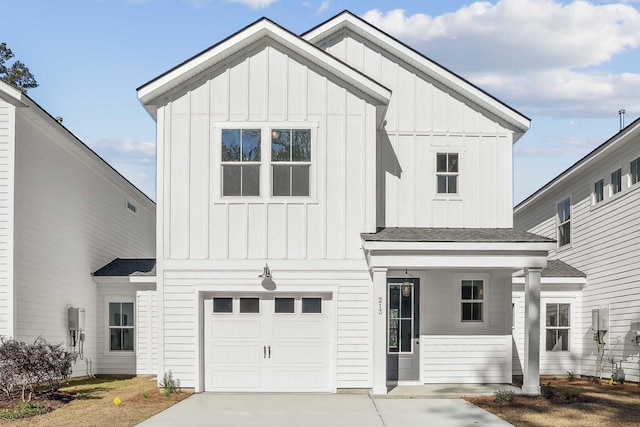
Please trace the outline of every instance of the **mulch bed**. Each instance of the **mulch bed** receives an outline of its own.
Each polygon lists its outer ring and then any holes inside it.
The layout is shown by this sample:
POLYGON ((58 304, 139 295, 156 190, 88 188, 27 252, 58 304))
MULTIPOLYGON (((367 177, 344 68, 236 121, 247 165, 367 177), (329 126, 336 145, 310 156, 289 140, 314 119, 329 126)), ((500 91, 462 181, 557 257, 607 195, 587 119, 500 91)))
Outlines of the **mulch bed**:
MULTIPOLYGON (((45 392, 40 392, 32 394, 30 402, 37 403, 45 414, 61 407, 75 399, 74 395, 69 393, 57 391, 49 391, 45 392)), ((10 410, 14 408, 22 402, 21 394, 19 394, 8 396, 5 394, 0 394, 0 409, 10 410)))

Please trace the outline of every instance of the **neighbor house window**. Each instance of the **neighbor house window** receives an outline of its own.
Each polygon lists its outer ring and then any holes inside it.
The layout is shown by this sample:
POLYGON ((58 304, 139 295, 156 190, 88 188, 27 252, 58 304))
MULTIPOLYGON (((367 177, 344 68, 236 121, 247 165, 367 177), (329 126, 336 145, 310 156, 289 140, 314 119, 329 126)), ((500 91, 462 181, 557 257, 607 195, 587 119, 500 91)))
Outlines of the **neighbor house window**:
POLYGON ((594 203, 598 203, 602 201, 604 198, 604 181, 605 180, 601 179, 595 183, 594 186, 594 203))
POLYGON ((571 209, 570 198, 568 198, 557 204, 558 234, 557 238, 559 247, 565 246, 571 242, 571 209))
POLYGON ((461 280, 461 321, 475 321, 479 322, 483 321, 484 289, 484 280, 461 280))
POLYGON ((271 134, 272 189, 272 196, 309 196, 310 192, 311 140, 311 129, 272 129, 271 134))
POLYGON ((458 153, 438 153, 436 157, 437 187, 437 193, 442 194, 454 194, 458 193, 458 176, 459 172, 458 157, 458 153))
POLYGON ((552 304, 546 304, 546 351, 569 351, 570 310, 570 304, 566 303, 554 303, 552 304))
POLYGON ((134 351, 134 302, 109 302, 108 306, 109 314, 109 319, 110 351, 134 351))
POLYGON ((616 194, 622 190, 622 176, 621 169, 617 169, 617 170, 611 173, 611 188, 612 194, 616 194))
POLYGON ((221 141, 222 181, 222 196, 260 196, 260 190, 261 133, 261 129, 223 129, 221 141))
POLYGON ((639 157, 634 160, 630 162, 630 175, 631 185, 633 185, 639 182, 640 182, 640 157, 639 157))

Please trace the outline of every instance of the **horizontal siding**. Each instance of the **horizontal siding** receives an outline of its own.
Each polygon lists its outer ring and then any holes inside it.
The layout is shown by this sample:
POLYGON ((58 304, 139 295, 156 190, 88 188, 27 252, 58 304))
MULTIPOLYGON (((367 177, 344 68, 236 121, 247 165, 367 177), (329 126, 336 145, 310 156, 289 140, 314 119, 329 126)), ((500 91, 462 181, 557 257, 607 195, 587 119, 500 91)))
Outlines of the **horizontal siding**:
POLYGON ((0 99, 0 336, 14 336, 14 317, 13 302, 14 298, 13 261, 13 194, 14 188, 13 181, 15 118, 15 107, 5 102, 0 99))
POLYGON ((102 300, 98 298, 98 286, 91 277, 91 273, 116 258, 155 257, 155 208, 149 201, 130 191, 128 184, 117 185, 98 170, 97 159, 89 159, 75 150, 76 141, 69 140, 31 111, 19 111, 16 137, 15 258, 15 277, 17 293, 17 337, 28 342, 41 335, 51 342, 68 344, 67 310, 69 306, 86 308, 84 359, 74 365, 74 375, 85 375, 92 369, 93 373, 116 372, 118 367, 100 363, 104 348, 102 300), (128 199, 138 206, 137 213, 133 214, 125 207, 128 199))
POLYGON ((572 245, 552 252, 549 258, 562 260, 586 273, 588 282, 582 293, 583 309, 581 315, 582 375, 599 375, 597 349, 591 329, 591 311, 596 308, 608 308, 610 313, 610 329, 605 338, 607 344, 605 352, 604 377, 610 376, 611 365, 605 361, 610 357, 622 362, 628 380, 640 381, 638 360, 639 346, 631 342, 631 321, 640 319, 640 291, 638 285, 640 270, 640 185, 629 187, 629 162, 640 156, 640 133, 636 131, 634 136, 614 149, 609 150, 609 154, 590 166, 589 170, 576 175, 539 200, 516 213, 514 220, 518 228, 537 232, 544 231, 553 235, 555 231, 555 204, 563 198, 571 196, 572 205, 572 245), (623 191, 613 197, 609 197, 608 188, 611 172, 622 166, 623 191), (605 179, 605 200, 594 207, 591 202, 592 184, 601 178, 605 179))
POLYGON ((369 282, 347 282, 339 287, 337 306, 337 317, 338 327, 336 340, 337 344, 337 356, 336 379, 337 388, 364 388, 371 387, 372 382, 371 323, 371 287, 369 282))
POLYGON ((443 335, 439 336, 427 335, 421 335, 420 340, 421 345, 422 375, 424 383, 509 383, 511 379, 511 336, 491 335, 443 335))

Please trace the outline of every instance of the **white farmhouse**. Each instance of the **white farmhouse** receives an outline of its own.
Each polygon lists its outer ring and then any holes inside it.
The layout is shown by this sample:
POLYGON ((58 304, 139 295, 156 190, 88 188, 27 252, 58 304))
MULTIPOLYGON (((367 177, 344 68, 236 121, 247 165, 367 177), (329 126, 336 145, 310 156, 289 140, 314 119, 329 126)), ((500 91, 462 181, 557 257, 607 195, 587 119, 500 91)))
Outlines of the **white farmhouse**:
POLYGON ((515 227, 557 240, 556 248, 549 254, 550 263, 563 262, 582 272, 581 284, 576 273, 571 280, 549 277, 547 286, 542 280, 543 299, 541 304, 543 323, 541 336, 544 359, 549 361, 540 368, 553 372, 569 371, 587 376, 619 376, 622 368, 627 380, 639 381, 640 345, 640 289, 638 282, 640 269, 640 120, 636 120, 594 150, 517 206, 514 211, 515 227))
MULTIPOLYGON (((91 276, 92 272, 117 257, 153 257, 155 252, 155 204, 62 125, 62 120, 53 118, 29 97, 4 82, 0 82, 0 335, 31 343, 40 335, 52 344, 63 343, 81 356, 73 369, 73 376, 115 372, 108 367, 121 359, 122 352, 111 351, 104 313, 107 295, 119 296, 114 289, 97 284, 91 276), (75 313, 77 322, 70 326, 68 313, 75 313)), ((128 371, 120 366, 116 370, 122 374, 128 371)), ((135 366, 127 370, 135 373, 135 366)))
POLYGON ((384 394, 390 384, 461 383, 510 383, 512 375, 512 272, 523 271, 523 307, 527 317, 524 339, 524 392, 538 394, 541 272, 555 239, 515 230, 512 223, 512 146, 529 127, 529 119, 448 70, 348 12, 344 12, 299 37, 265 18, 257 21, 139 88, 138 97, 157 123, 158 168, 157 257, 155 276, 157 283, 158 350, 157 369, 160 374, 171 370, 184 386, 200 391, 332 391, 363 387, 384 394))

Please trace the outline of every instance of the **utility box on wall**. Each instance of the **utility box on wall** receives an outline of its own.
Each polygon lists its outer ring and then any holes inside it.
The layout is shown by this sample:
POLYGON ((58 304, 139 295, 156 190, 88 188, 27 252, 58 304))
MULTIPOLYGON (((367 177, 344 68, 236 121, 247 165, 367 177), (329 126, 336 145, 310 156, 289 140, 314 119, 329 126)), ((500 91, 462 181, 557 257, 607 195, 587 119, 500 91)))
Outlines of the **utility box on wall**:
POLYGON ((85 325, 85 308, 68 307, 68 327, 69 331, 84 331, 85 325))
POLYGON ((640 320, 635 320, 631 322, 631 341, 640 344, 640 320))
POLYGON ((600 332, 598 331, 604 332, 609 330, 609 308, 601 308, 597 309, 592 309, 592 324, 591 329, 595 332, 600 332))

